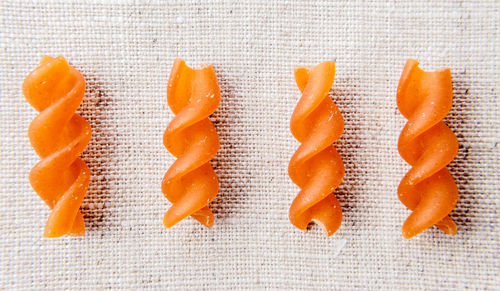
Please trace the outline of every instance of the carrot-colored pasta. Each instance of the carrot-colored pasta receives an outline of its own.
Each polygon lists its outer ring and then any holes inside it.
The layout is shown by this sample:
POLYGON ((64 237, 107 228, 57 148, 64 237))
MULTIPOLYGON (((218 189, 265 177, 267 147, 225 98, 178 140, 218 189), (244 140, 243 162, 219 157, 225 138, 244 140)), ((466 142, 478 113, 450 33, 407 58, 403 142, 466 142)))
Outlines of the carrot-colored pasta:
POLYGON ((403 178, 398 189, 399 198, 409 209, 413 211, 403 224, 402 233, 405 238, 410 238, 420 233, 433 225, 450 235, 456 234, 457 228, 455 222, 447 215, 455 208, 458 198, 458 189, 453 178, 446 167, 454 158, 458 151, 458 142, 455 135, 442 120, 451 109, 453 96, 450 69, 444 69, 433 72, 425 72, 418 67, 419 62, 409 59, 406 64, 400 80, 397 92, 397 104, 400 111, 408 120, 399 137, 398 148, 401 157, 413 167, 403 178))
POLYGON ((292 203, 289 214, 290 222, 301 230, 305 230, 310 222, 315 222, 322 226, 326 235, 330 236, 340 227, 342 219, 341 206, 332 192, 340 185, 344 175, 344 165, 339 154, 332 145, 340 136, 344 127, 344 123, 341 113, 329 96, 328 93, 333 84, 335 72, 335 62, 324 62, 313 68, 302 67, 295 70, 295 78, 302 95, 293 113, 290 124, 292 134, 301 144, 291 159, 288 170, 292 181, 302 189, 292 203))
POLYGON ((44 56, 39 66, 26 77, 22 87, 25 98, 39 113, 29 126, 28 135, 34 149, 41 159, 32 169, 29 175, 29 179, 33 188, 52 210, 45 227, 44 236, 49 237, 57 237, 65 235, 80 236, 86 232, 83 217, 79 209, 88 188, 90 177, 90 171, 85 162, 79 156, 87 146, 91 138, 91 128, 88 122, 75 112, 83 99, 85 90, 85 82, 81 73, 67 63, 63 57, 55 58, 44 56))
POLYGON ((217 176, 209 162, 216 154, 219 148, 219 139, 214 126, 208 118, 216 109, 220 102, 220 92, 213 66, 207 65, 195 70, 187 66, 183 60, 176 59, 173 66, 168 83, 167 94, 168 103, 175 116, 166 129, 163 140, 165 146, 177 159, 167 171, 162 182, 162 191, 167 199, 173 204, 166 213, 163 222, 165 227, 169 228, 188 216, 191 216, 207 227, 212 227, 214 220, 214 215, 207 205, 216 197, 219 187, 217 176))

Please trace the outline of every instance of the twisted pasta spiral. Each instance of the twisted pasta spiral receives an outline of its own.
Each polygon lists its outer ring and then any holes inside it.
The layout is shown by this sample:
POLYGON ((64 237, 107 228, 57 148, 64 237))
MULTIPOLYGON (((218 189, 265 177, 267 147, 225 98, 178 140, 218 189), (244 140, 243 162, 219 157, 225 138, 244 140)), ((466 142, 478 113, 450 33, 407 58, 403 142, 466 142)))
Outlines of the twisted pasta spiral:
POLYGON ((85 162, 79 156, 87 146, 91 138, 91 129, 89 123, 75 112, 83 99, 85 90, 85 82, 81 73, 67 63, 63 57, 54 58, 45 56, 38 67, 27 76, 23 84, 23 92, 26 99, 39 113, 29 126, 28 135, 34 149, 41 159, 32 169, 29 175, 29 179, 33 188, 52 210, 45 227, 44 236, 49 237, 57 237, 67 234, 77 236, 84 235, 85 227, 83 217, 79 209, 88 188, 90 177, 90 171, 85 162))
POLYGON ((457 230, 456 224, 448 215, 454 208, 458 199, 458 188, 446 167, 454 158, 458 151, 458 141, 455 135, 442 120, 451 109, 453 95, 450 69, 446 69, 430 72, 425 72, 418 67, 418 62, 414 60, 408 60, 402 73, 397 92, 397 104, 400 111, 408 120, 399 137, 398 148, 401 157, 413 167, 403 178, 398 189, 398 195, 403 204, 413 211, 403 224, 402 233, 405 238, 410 238, 430 227, 435 225, 447 234, 454 235, 457 230))
POLYGON ((190 215, 206 227, 212 227, 214 220, 213 213, 207 205, 217 196, 219 186, 217 177, 209 162, 216 154, 219 148, 219 139, 214 126, 208 118, 216 109, 220 102, 220 92, 213 66, 209 65, 204 66, 200 69, 195 70, 187 66, 183 60, 176 59, 173 66, 168 83, 167 94, 168 103, 175 116, 168 126, 164 134, 164 145, 177 159, 166 172, 162 182, 162 191, 172 204, 171 208, 166 212, 163 222, 167 229, 190 215))
POLYGON ((344 122, 340 111, 328 95, 329 90, 333 84, 335 72, 335 62, 324 62, 313 68, 299 68, 295 70, 296 83, 301 91, 302 95, 293 113, 290 124, 292 134, 301 144, 291 159, 288 170, 292 181, 302 189, 291 204, 289 215, 291 223, 300 229, 305 230, 308 224, 313 221, 322 226, 326 235, 330 236, 340 227, 342 219, 342 213, 340 205, 333 193, 342 181, 344 174, 344 165, 338 152, 332 145, 340 136, 344 127, 344 122))

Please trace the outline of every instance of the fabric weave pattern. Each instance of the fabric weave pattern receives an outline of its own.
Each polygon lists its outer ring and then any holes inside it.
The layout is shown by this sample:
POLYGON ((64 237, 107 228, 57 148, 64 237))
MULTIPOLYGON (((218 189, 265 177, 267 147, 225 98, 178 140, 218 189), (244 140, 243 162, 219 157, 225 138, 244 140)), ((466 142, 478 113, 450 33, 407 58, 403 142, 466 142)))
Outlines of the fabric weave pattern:
POLYGON ((500 3, 496 1, 242 1, 113 1, 6 1, 0 2, 0 103, 1 113, 0 132, 0 289, 146 289, 197 290, 252 289, 320 290, 421 289, 492 289, 499 285, 498 207, 500 203, 499 148, 500 3), (92 172, 89 190, 82 206, 87 232, 83 238, 43 239, 42 232, 49 210, 31 188, 27 176, 38 158, 28 142, 27 128, 36 113, 22 97, 21 83, 44 55, 63 56, 86 78, 87 88, 83 103, 77 112, 89 121, 94 136, 82 156, 92 172), (457 135, 461 149, 449 168, 459 187, 459 201, 451 216, 458 224, 458 234, 452 238, 433 228, 408 241, 402 238, 401 225, 410 212, 397 200, 397 185, 409 168, 397 151, 397 140, 406 120, 396 108, 396 87, 407 58, 419 59, 423 70, 451 67, 454 95, 453 108, 444 121, 457 135), (160 189, 163 173, 175 159, 162 147, 162 133, 173 116, 166 104, 166 88, 169 71, 176 57, 184 58, 190 66, 213 63, 221 91, 221 105, 211 117, 220 138, 221 148, 212 163, 220 182, 220 192, 210 207, 215 215, 214 227, 208 230, 190 218, 167 230, 162 225, 162 217, 169 204, 160 189), (294 81, 293 69, 298 66, 309 66, 336 59, 336 78, 330 94, 344 116, 345 130, 335 145, 345 163, 346 175, 336 194, 344 213, 341 228, 331 238, 325 238, 317 225, 304 233, 291 225, 286 214, 298 189, 287 176, 287 165, 298 144, 289 131, 290 116, 301 94, 294 81))

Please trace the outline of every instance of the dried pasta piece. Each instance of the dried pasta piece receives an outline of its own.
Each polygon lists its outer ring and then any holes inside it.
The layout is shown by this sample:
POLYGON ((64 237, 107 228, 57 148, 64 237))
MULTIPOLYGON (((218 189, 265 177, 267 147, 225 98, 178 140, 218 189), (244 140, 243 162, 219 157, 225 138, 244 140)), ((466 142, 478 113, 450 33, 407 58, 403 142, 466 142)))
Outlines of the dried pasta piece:
POLYGON ((338 152, 332 145, 339 137, 343 131, 344 123, 341 113, 329 96, 328 93, 334 82, 335 68, 335 62, 324 62, 313 68, 300 67, 295 70, 295 78, 302 95, 293 113, 290 124, 292 134, 301 144, 291 159, 288 170, 292 181, 302 189, 291 204, 289 215, 291 223, 301 230, 305 230, 310 222, 316 222, 322 227, 326 235, 330 236, 340 227, 342 219, 341 206, 332 192, 341 184, 345 172, 343 162, 338 152))
POLYGON ((455 135, 442 120, 451 109, 453 97, 451 75, 450 69, 444 69, 432 72, 426 72, 419 68, 417 61, 410 59, 405 66, 397 89, 397 105, 400 111, 408 121, 404 127, 399 138, 398 149, 402 158, 412 166, 411 170, 403 178, 398 189, 398 197, 404 205, 413 211, 403 224, 402 231, 403 236, 408 239, 420 233, 433 225, 450 235, 456 234, 457 228, 455 222, 447 215, 455 208, 458 198, 458 189, 453 178, 446 167, 454 158, 458 151, 458 141, 455 135))
POLYGON ((52 210, 47 221, 44 232, 44 237, 59 237, 64 235, 81 236, 86 232, 83 217, 80 211, 80 206, 86 194, 90 178, 90 170, 86 164, 79 156, 87 146, 91 138, 91 128, 88 122, 75 112, 80 105, 84 96, 85 88, 85 82, 81 73, 67 63, 63 57, 56 58, 44 56, 39 66, 26 77, 22 87, 25 98, 39 113, 29 126, 28 135, 34 149, 41 159, 30 171, 29 179, 33 188, 52 210))
POLYGON ((205 65, 200 69, 193 69, 187 66, 183 60, 176 59, 173 66, 168 83, 167 94, 167 101, 175 116, 169 124, 164 134, 163 141, 165 146, 177 159, 166 172, 162 182, 162 191, 166 197, 172 204, 164 216, 163 222, 165 227, 169 228, 190 215, 206 227, 212 227, 214 220, 214 216, 208 205, 217 195, 219 187, 217 176, 209 162, 216 154, 219 148, 219 139, 213 124, 208 118, 216 109, 220 102, 220 92, 213 65, 205 65))

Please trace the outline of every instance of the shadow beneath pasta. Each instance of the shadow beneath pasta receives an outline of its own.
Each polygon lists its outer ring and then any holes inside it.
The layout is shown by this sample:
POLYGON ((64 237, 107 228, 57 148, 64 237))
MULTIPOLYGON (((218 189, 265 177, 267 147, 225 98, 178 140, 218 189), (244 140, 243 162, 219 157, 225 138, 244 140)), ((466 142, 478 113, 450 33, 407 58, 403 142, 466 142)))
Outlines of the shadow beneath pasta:
POLYGON ((217 154, 210 162, 216 172, 219 182, 219 193, 209 206, 215 215, 215 224, 218 224, 217 219, 224 219, 234 214, 237 207, 240 204, 244 189, 234 185, 239 184, 235 179, 234 173, 238 166, 238 161, 236 160, 238 156, 238 142, 236 126, 238 117, 239 108, 238 104, 234 102, 236 100, 233 87, 230 85, 231 81, 226 78, 226 73, 216 68, 216 73, 221 93, 221 101, 219 107, 209 118, 214 124, 220 140, 220 148, 217 154))
POLYGON ((344 162, 345 170, 345 175, 341 184, 335 193, 341 205, 343 213, 343 220, 341 228, 347 226, 352 229, 359 220, 355 218, 357 205, 360 198, 353 193, 363 193, 363 190, 366 180, 361 178, 367 174, 366 170, 358 165, 363 163, 357 154, 359 152, 361 145, 359 134, 363 121, 360 117, 364 116, 359 110, 360 106, 356 105, 356 102, 361 102, 362 98, 355 92, 359 92, 359 88, 356 88, 360 82, 355 80, 345 79, 339 77, 336 81, 337 86, 333 85, 333 93, 331 96, 341 112, 344 119, 344 130, 338 141, 334 145, 337 149, 344 162), (337 85, 345 84, 344 87, 337 85))
MULTIPOLYGON (((365 169, 358 167, 362 162, 356 154, 360 148, 360 138, 358 134, 361 125, 363 121, 361 119, 362 115, 358 108, 361 108, 357 104, 361 99, 356 92, 360 91, 355 87, 361 82, 339 77, 336 79, 332 89, 329 94, 339 109, 344 119, 344 130, 339 139, 333 145, 339 153, 344 163, 345 170, 345 174, 341 184, 334 192, 342 208, 343 219, 339 231, 347 227, 352 229, 359 220, 355 216, 357 212, 356 208, 360 198, 353 193, 363 193, 365 181, 362 177, 368 175, 365 169)), ((308 229, 309 229, 315 224, 309 224, 308 229)))
POLYGON ((450 214, 457 224, 458 230, 458 234, 468 232, 475 223, 475 205, 477 205, 476 190, 470 182, 471 178, 469 173, 474 173, 474 168, 478 165, 472 165, 469 161, 473 153, 468 141, 476 131, 466 130, 474 127, 474 125, 468 123, 473 120, 469 113, 477 111, 475 99, 477 100, 470 92, 470 81, 466 71, 453 74, 453 107, 444 121, 452 130, 456 134, 459 144, 459 150, 457 155, 453 161, 447 166, 458 185, 459 197, 456 207, 450 214))
POLYGON ((108 172, 110 168, 111 161, 111 157, 114 153, 113 140, 113 134, 106 125, 109 119, 106 108, 110 105, 111 100, 101 88, 102 86, 96 78, 87 74, 85 75, 86 85, 86 93, 81 105, 77 113, 83 117, 90 123, 92 130, 92 139, 82 155, 82 159, 86 162, 90 169, 91 173, 91 178, 88 190, 85 198, 82 204, 81 209, 85 221, 87 233, 97 231, 104 235, 105 231, 100 231, 105 224, 104 217, 110 217, 106 212, 106 203, 111 200, 111 194, 109 177, 108 172))

